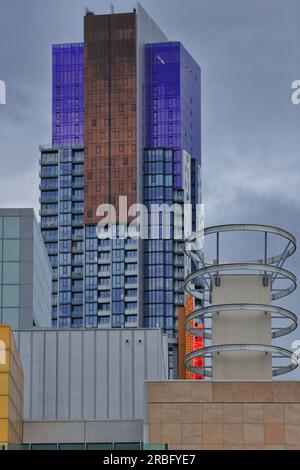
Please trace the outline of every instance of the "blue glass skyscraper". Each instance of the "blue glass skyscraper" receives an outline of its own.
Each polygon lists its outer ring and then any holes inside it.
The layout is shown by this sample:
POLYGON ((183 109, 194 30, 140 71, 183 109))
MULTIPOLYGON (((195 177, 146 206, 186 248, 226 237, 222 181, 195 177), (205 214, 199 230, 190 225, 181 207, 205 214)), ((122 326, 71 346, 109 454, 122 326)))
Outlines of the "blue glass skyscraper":
MULTIPOLYGON (((143 203, 150 211, 152 204, 179 204, 200 202, 200 174, 201 156, 200 133, 200 68, 180 42, 170 42, 139 4, 133 13, 97 16, 89 12, 85 18, 85 43, 53 45, 52 146, 41 148, 41 228, 53 270, 53 288, 52 307, 53 325, 59 327, 160 327, 169 335, 172 350, 176 347, 178 308, 184 304, 183 281, 186 267, 183 252, 183 235, 175 237, 178 219, 171 213, 169 239, 163 239, 161 222, 158 222, 158 237, 145 240, 120 238, 103 240, 97 238, 96 223, 96 209, 100 204, 109 202, 117 207, 119 195, 128 196, 129 203, 143 203)), ((196 228, 196 212, 194 208, 192 216, 192 229, 196 228)), ((149 218, 149 231, 153 228, 149 218)), ((122 227, 117 224, 117 233, 122 227)))
MULTIPOLYGON (((157 203, 178 204, 191 203, 193 207, 191 218, 191 229, 196 230, 196 205, 201 199, 201 151, 200 88, 201 74, 199 66, 180 42, 162 42, 164 43, 147 44, 145 48, 146 86, 146 105, 145 109, 146 131, 146 150, 144 154, 144 201, 147 206, 157 203)), ((160 326, 172 337, 176 337, 177 331, 178 307, 184 306, 184 294, 183 281, 186 274, 183 250, 184 233, 181 239, 175 236, 173 218, 171 240, 150 240, 145 243, 145 320, 145 326, 160 326), (153 293, 150 286, 160 284, 161 288, 155 287, 153 293)))
POLYGON ((53 275, 52 290, 52 312, 53 326, 62 327, 83 327, 84 293, 84 235, 83 212, 84 189, 83 176, 83 147, 41 147, 41 195, 40 200, 41 230, 52 268, 53 275))
POLYGON ((174 189, 182 189, 182 160, 181 151, 185 150, 201 166, 201 146, 200 137, 201 133, 200 102, 201 72, 199 66, 180 42, 163 42, 165 43, 149 44, 145 45, 146 63, 146 148, 170 148, 174 150, 174 189))
POLYGON ((53 146, 62 146, 83 145, 84 141, 84 75, 84 43, 76 44, 61 44, 53 45, 52 50, 52 140, 53 146))

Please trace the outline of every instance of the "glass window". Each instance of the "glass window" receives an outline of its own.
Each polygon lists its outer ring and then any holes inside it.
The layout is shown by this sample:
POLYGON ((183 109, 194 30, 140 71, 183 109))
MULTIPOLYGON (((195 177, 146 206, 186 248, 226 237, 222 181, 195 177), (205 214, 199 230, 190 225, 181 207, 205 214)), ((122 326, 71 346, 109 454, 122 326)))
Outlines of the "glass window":
POLYGON ((164 450, 168 448, 167 445, 168 444, 143 444, 143 450, 164 450))
POLYGON ((20 257, 20 244, 19 240, 4 240, 3 243, 3 260, 6 261, 18 261, 20 257))
POLYGON ((5 307, 19 307, 19 286, 9 285, 4 285, 3 288, 3 293, 2 306, 5 307))
POLYGON ((71 275, 71 266, 66 266, 64 265, 59 267, 59 273, 60 277, 70 277, 71 275))
POLYGON ((87 450, 113 450, 113 444, 111 443, 88 443, 87 446, 87 450))
POLYGON ((86 303, 85 305, 86 315, 97 315, 97 303, 86 303))
MULTIPOLYGON (((97 274, 97 265, 91 264, 87 264, 86 267, 86 275, 89 276, 96 276, 97 274)), ((105 265, 103 270, 103 266, 100 266, 100 272, 105 272, 107 269, 105 265)))
POLYGON ((126 315, 125 319, 126 323, 136 323, 137 321, 137 315, 126 315))
POLYGON ((97 299, 97 290, 86 290, 85 297, 87 302, 95 302, 97 299))
POLYGON ((3 313, 2 320, 3 324, 9 324, 14 329, 19 329, 19 309, 17 308, 3 308, 3 313))
POLYGON ((127 442, 129 443, 115 443, 114 448, 114 450, 140 450, 140 443, 136 442, 136 443, 127 442))
POLYGON ((3 262, 3 284, 19 284, 19 263, 10 262, 10 263, 5 262, 4 264, 3 262))
POLYGON ((85 444, 59 444, 59 450, 85 450, 85 444))
POLYGON ((55 444, 32 444, 31 446, 31 450, 57 450, 57 445, 55 444))
POLYGON ((4 217, 4 228, 3 232, 4 238, 19 238, 20 236, 20 218, 18 217, 4 217))
POLYGON ((9 444, 8 446, 8 450, 29 450, 29 444, 9 444))

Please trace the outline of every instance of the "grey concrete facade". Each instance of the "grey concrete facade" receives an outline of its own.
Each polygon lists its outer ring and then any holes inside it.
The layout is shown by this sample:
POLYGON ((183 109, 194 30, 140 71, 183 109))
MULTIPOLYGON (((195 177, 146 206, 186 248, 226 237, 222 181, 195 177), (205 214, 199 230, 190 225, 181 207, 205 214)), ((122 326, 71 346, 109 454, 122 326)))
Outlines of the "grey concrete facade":
POLYGON ((39 227, 33 209, 0 209, 0 286, 1 290, 0 299, 0 322, 11 325, 15 329, 30 329, 34 326, 43 327, 51 327, 51 268, 39 227))
POLYGON ((167 337, 158 329, 109 329, 73 330, 36 330, 15 332, 16 341, 19 349, 25 378, 24 404, 25 438, 28 442, 82 442, 83 435, 85 441, 96 442, 124 441, 130 442, 143 440, 142 423, 145 404, 145 380, 166 380, 168 376, 168 350, 167 337))
POLYGON ((23 442, 28 444, 43 443, 88 443, 133 442, 143 442, 143 424, 142 420, 121 420, 119 421, 45 421, 41 422, 25 421, 23 429, 23 442))
MULTIPOLYGON (((214 313, 212 321, 212 345, 241 344, 254 344, 271 345, 271 318, 270 313, 261 311, 240 309, 228 311, 224 314, 214 313)), ((272 380, 272 354, 263 352, 235 351, 231 352, 213 354, 213 380, 272 380)), ((268 283, 264 286, 263 279, 265 275, 219 275, 220 286, 213 284, 212 295, 212 304, 247 303, 255 303, 267 305, 271 305, 271 277, 268 278, 268 283)))

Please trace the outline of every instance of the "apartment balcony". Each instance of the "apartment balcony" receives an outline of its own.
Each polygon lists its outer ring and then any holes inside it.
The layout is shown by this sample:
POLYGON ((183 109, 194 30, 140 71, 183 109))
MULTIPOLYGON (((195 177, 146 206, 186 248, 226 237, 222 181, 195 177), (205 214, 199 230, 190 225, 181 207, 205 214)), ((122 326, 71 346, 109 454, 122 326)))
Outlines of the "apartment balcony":
POLYGON ((98 301, 97 294, 92 294, 91 291, 86 291, 85 298, 85 302, 89 302, 96 303, 98 301))
POLYGON ((83 257, 80 259, 73 259, 72 262, 72 266, 83 266, 83 257))
POLYGON ((98 250, 100 253, 106 251, 104 252, 111 251, 111 247, 109 243, 108 245, 100 246, 98 246, 98 250))
POLYGON ((174 202, 177 203, 183 203, 184 201, 184 193, 183 191, 179 191, 175 190, 173 194, 174 202))
POLYGON ((51 154, 46 154, 48 155, 43 154, 39 160, 39 164, 42 166, 47 165, 57 165, 58 163, 58 154, 54 153, 53 155, 51 154))
POLYGON ((125 276, 138 275, 138 267, 134 268, 136 269, 126 269, 125 272, 125 276))
POLYGON ((77 225, 77 227, 82 226, 84 222, 83 217, 83 216, 81 217, 80 215, 80 218, 76 219, 78 218, 72 218, 72 226, 76 227, 77 225))
POLYGON ((72 288, 72 292, 77 293, 81 292, 85 289, 84 288, 83 282, 81 286, 74 286, 73 284, 72 288))
POLYGON ((111 288, 110 280, 108 277, 108 282, 109 280, 108 284, 104 285, 98 284, 98 291, 100 291, 107 290, 111 288))
MULTIPOLYGON (((109 256, 101 258, 98 257, 98 264, 102 265, 105 264, 110 263, 111 257, 109 252, 108 254, 109 256)), ((101 253, 100 257, 102 255, 101 253)))
POLYGON ((50 237, 51 236, 46 236, 44 235, 48 232, 42 232, 42 236, 43 236, 44 243, 53 243, 58 242, 58 235, 53 235, 50 237))
POLYGON ((82 246, 78 246, 80 247, 72 247, 72 254, 83 254, 84 250, 84 247, 82 246))
POLYGON ((125 282, 125 289, 137 289, 138 287, 138 281, 135 283, 131 283, 125 282))
POLYGON ((179 267, 184 267, 184 259, 181 259, 177 256, 175 256, 174 261, 174 266, 179 267))
POLYGON ((137 302, 138 298, 137 294, 136 296, 125 296, 125 302, 137 302))
POLYGON ((41 217, 44 216, 58 215, 58 208, 53 209, 53 208, 48 209, 44 208, 40 210, 39 209, 39 214, 41 217))
POLYGON ((83 196, 72 195, 72 201, 76 201, 84 203, 83 202, 83 196))
POLYGON ((81 206, 82 207, 74 208, 76 207, 72 207, 72 214, 83 214, 84 208, 83 202, 81 206))
POLYGON ((174 291, 180 293, 184 292, 184 285, 179 283, 175 281, 174 284, 174 291))
MULTIPOLYGON (((108 317, 111 315, 111 311, 110 308, 108 310, 98 310, 98 317, 108 317)), ((110 327, 110 318, 109 321, 105 327, 106 328, 110 327)), ((109 308, 110 306, 110 302, 109 304, 108 302, 109 308)))
POLYGON ((176 242, 175 240, 174 245, 174 252, 179 254, 183 254, 183 248, 184 250, 183 243, 184 242, 176 242))
POLYGON ((52 221, 54 222, 46 222, 42 219, 41 218, 41 223, 40 225, 42 229, 45 228, 50 228, 54 229, 58 227, 58 222, 56 221, 57 222, 52 221))
POLYGON ((83 295, 79 296, 78 298, 76 297, 72 297, 71 301, 72 305, 82 305, 83 303, 83 295))
POLYGON ((39 202, 43 204, 52 203, 58 203, 58 194, 53 195, 45 195, 45 193, 42 193, 41 197, 39 198, 39 202))
POLYGON ((77 189, 83 189, 84 187, 84 182, 82 181, 72 181, 72 188, 77 189))
POLYGON ((84 235, 82 234, 72 234, 72 240, 75 241, 83 241, 84 239, 84 235))
POLYGON ((126 322, 126 318, 125 321, 125 328, 138 328, 138 320, 135 322, 126 322))
POLYGON ((184 304, 184 294, 175 294, 174 299, 174 301, 175 305, 179 306, 183 306, 184 304))
POLYGON ((57 178, 58 176, 58 168, 55 166, 51 167, 49 166, 45 167, 44 167, 42 171, 39 172, 39 177, 42 179, 53 178, 57 178), (43 171, 44 169, 50 171, 43 171))
POLYGON ((110 302, 111 298, 109 297, 102 297, 104 298, 98 297, 98 303, 103 304, 110 302))
POLYGON ((45 191, 58 190, 58 182, 52 183, 47 182, 50 180, 44 179, 46 180, 42 180, 41 185, 40 183, 39 188, 41 191, 45 191))
POLYGON ((138 313, 138 308, 134 308, 136 309, 125 309, 125 315, 137 315, 138 313))
POLYGON ((174 278, 176 279, 183 280, 185 276, 184 275, 184 269, 180 269, 180 270, 175 268, 174 273, 174 278))
POLYGON ((80 273, 74 273, 74 271, 71 275, 71 278, 74 279, 83 279, 83 271, 80 273))
POLYGON ((137 249, 139 241, 140 240, 133 239, 133 238, 131 239, 127 239, 127 241, 125 243, 125 249, 127 249, 132 250, 137 249))
POLYGON ((137 262, 137 253, 136 256, 129 256, 131 257, 126 256, 126 252, 125 255, 125 263, 128 263, 137 262))
POLYGON ((54 248, 51 248, 46 246, 46 250, 48 255, 57 255, 58 253, 58 247, 54 248))
POLYGON ((75 154, 72 159, 72 162, 75 163, 83 163, 84 161, 84 157, 83 153, 82 155, 75 154))
POLYGON ((103 271, 98 271, 98 277, 106 277, 110 276, 111 273, 110 266, 107 270, 103 271))
POLYGON ((72 176, 81 177, 85 176, 84 175, 84 170, 82 169, 73 169, 72 172, 72 176))

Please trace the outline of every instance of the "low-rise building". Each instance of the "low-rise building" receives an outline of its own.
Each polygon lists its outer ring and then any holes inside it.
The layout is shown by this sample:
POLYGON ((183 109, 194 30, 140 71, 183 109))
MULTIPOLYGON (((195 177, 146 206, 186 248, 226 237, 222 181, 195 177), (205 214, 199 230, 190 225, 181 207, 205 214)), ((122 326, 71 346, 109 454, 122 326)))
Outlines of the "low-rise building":
POLYGON ((52 272, 48 257, 37 220, 33 209, 0 209, 0 323, 10 325, 15 329, 30 329, 35 326, 40 327, 51 327, 51 288, 52 272))
POLYGON ((24 371, 24 423, 23 442, 30 445, 63 443, 67 445, 72 444, 100 444, 108 448, 115 443, 138 444, 143 442, 143 422, 146 404, 145 381, 152 380, 168 380, 168 345, 167 336, 163 334, 160 329, 121 329, 39 330, 35 329, 30 331, 15 331, 15 335, 24 371))

